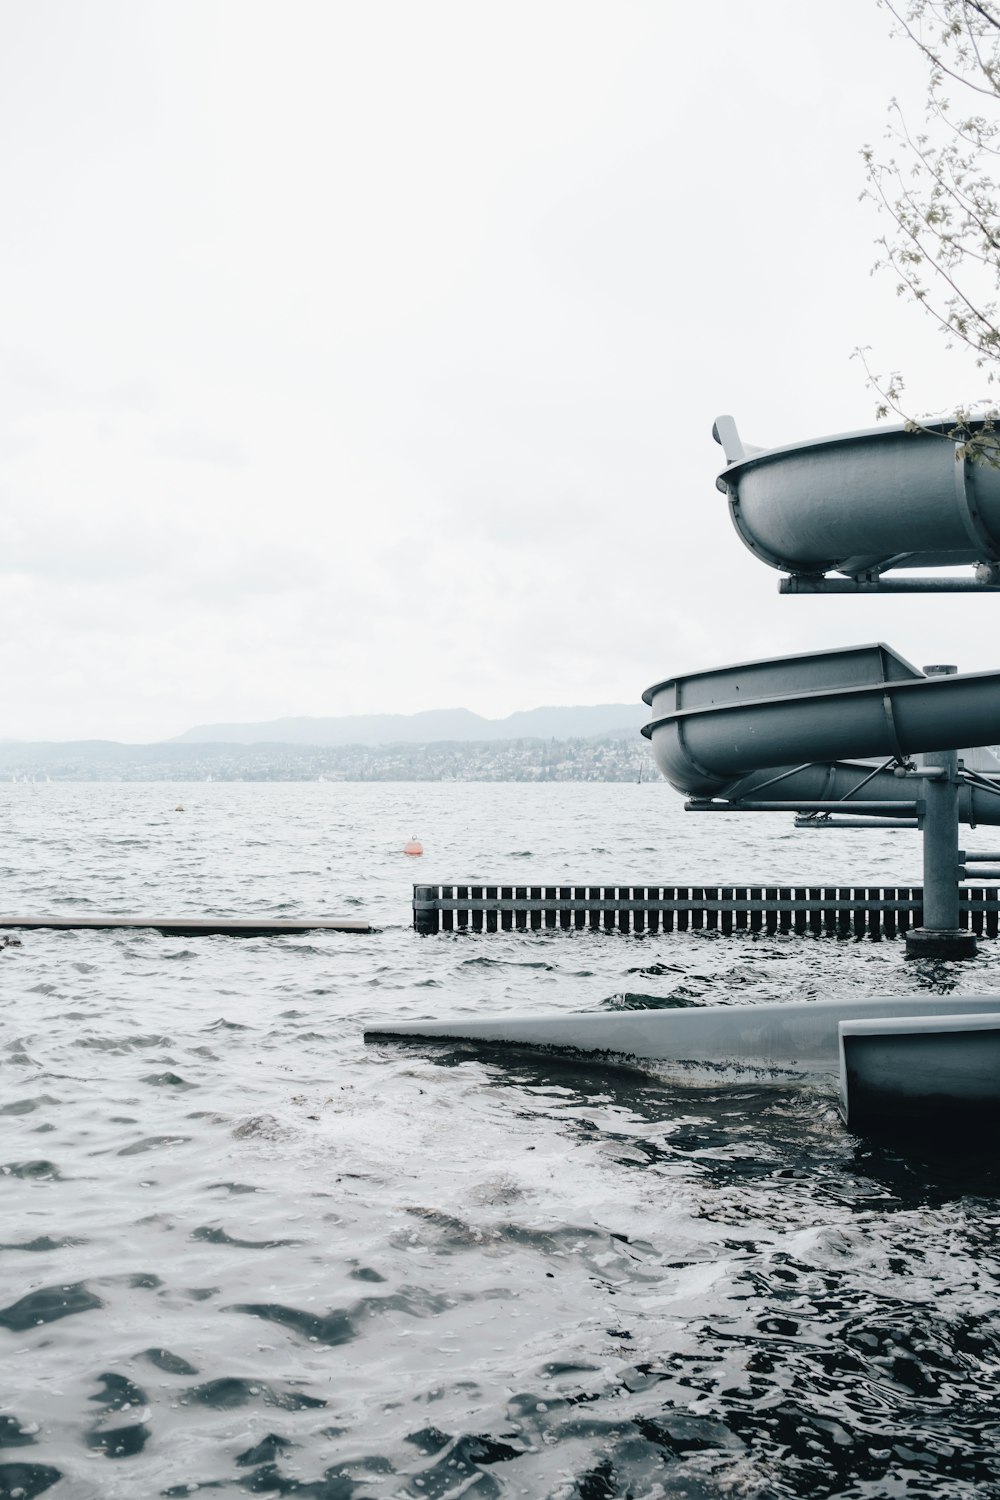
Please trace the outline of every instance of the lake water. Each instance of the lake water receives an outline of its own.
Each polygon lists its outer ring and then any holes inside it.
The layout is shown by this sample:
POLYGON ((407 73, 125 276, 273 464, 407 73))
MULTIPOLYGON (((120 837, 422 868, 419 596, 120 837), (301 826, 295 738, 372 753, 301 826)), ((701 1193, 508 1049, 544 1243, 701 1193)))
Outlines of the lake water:
MULTIPOLYGON (((395 1496, 603 1500, 607 1497, 1000 1496, 1000 1180, 995 1139, 952 1150, 870 1143, 843 1130, 829 1087, 686 1086, 650 1071, 582 1066, 445 1045, 363 1045, 365 1025, 400 1017, 603 1008, 674 998, 708 1004, 873 993, 1000 990, 1000 941, 967 965, 905 962, 902 943, 793 936, 552 932, 414 935, 409 924, 412 881, 563 883, 920 881, 919 838, 909 831, 796 833, 789 818, 688 816, 666 785, 7 785, 0 788, 2 908, 14 912, 365 914, 377 932, 263 939, 169 939, 150 932, 32 932, 0 955, 0 1499, 119 1500, 202 1491, 364 1500, 395 1496), (424 840, 423 860, 400 853, 411 833, 424 840)), ((968 848, 989 848, 987 831, 967 835, 968 848)))

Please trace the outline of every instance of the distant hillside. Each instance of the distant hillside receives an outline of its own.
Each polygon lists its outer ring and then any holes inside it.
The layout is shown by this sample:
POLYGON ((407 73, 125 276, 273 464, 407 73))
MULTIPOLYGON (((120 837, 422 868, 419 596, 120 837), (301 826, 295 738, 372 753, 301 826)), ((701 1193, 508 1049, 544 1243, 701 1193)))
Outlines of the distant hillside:
POLYGON ((127 745, 104 741, 49 743, 0 743, 0 781, 335 781, 633 781, 658 778, 648 743, 635 732, 561 740, 530 737, 472 742, 395 743, 383 746, 204 743, 127 745))
POLYGON ((286 718, 260 723, 197 725, 166 743, 175 744, 271 744, 327 746, 482 742, 523 738, 566 739, 636 733, 649 716, 643 705, 614 704, 572 707, 546 707, 516 712, 503 719, 487 719, 465 709, 432 710, 410 715, 396 714, 286 718))

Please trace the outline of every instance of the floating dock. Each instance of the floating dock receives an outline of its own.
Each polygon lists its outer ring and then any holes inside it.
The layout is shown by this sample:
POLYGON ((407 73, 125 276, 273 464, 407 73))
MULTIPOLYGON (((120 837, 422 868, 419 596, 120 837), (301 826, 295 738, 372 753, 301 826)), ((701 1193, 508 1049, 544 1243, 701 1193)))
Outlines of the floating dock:
MULTIPOLYGON (((494 931, 555 929, 666 933, 694 930, 787 932, 892 938, 923 925, 923 886, 807 886, 689 885, 651 886, 615 885, 527 886, 417 885, 413 891, 413 925, 420 934, 459 930, 494 931)), ((1000 928, 1000 886, 962 886, 959 892, 960 927, 979 936, 996 937, 1000 928)))
POLYGON ((318 931, 371 932, 368 920, 348 918, 310 918, 280 919, 265 917, 196 917, 116 916, 55 914, 29 917, 0 916, 0 930, 154 930, 164 935, 189 937, 215 935, 250 937, 308 933, 318 931))

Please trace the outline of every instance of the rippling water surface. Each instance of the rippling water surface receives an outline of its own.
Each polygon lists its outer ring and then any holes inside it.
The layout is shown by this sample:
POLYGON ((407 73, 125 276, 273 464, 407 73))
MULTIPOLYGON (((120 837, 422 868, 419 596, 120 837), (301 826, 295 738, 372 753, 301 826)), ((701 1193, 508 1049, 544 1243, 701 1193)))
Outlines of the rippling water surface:
POLYGON ((828 1088, 684 1086, 652 1071, 603 1069, 448 1045, 364 1047, 363 1027, 395 1017, 601 1008, 682 1000, 711 1004, 869 993, 1000 990, 1000 943, 968 965, 905 963, 901 943, 789 936, 575 932, 413 935, 408 904, 413 879, 498 883, 920 879, 915 834, 795 833, 786 819, 684 816, 666 786, 62 785, 0 787, 0 862, 5 910, 368 915, 377 932, 263 939, 169 939, 150 932, 36 932, 0 952, 0 1497, 137 1497, 210 1491, 366 1500, 376 1497, 623 1497, 1000 1495, 997 1141, 957 1152, 875 1144, 844 1132, 828 1088), (421 862, 399 852, 412 832, 425 841, 421 862))

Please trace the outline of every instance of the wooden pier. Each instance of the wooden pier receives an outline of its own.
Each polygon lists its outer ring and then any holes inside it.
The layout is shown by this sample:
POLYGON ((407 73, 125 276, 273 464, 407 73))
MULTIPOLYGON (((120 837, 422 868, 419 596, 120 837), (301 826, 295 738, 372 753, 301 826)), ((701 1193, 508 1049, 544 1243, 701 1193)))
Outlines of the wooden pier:
MULTIPOLYGON (((422 885, 414 885, 413 904, 414 928, 421 934, 460 930, 497 931, 549 929, 663 933, 710 930, 727 934, 740 931, 892 937, 923 925, 923 890, 921 886, 872 885, 784 886, 644 886, 592 885, 534 886, 422 885)), ((1000 885, 960 886, 960 925, 978 936, 996 937, 1000 928, 1000 885)))
POLYGON ((314 918, 279 919, 266 917, 185 917, 167 918, 152 916, 135 917, 67 914, 53 914, 40 916, 0 916, 0 930, 153 930, 165 935, 183 937, 214 935, 253 937, 328 931, 371 932, 368 920, 347 918, 314 918))

